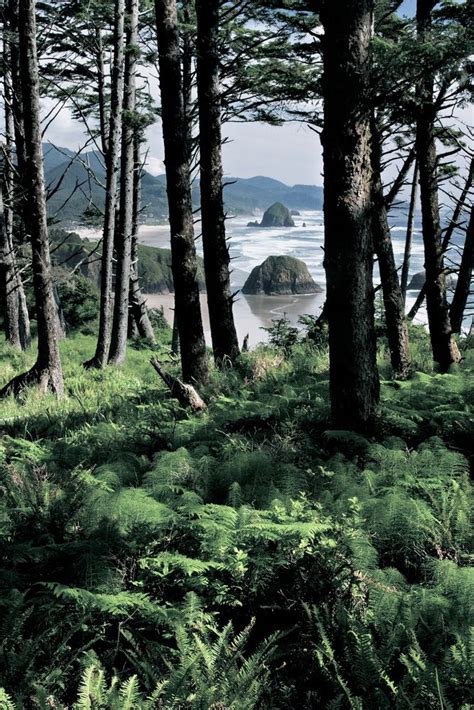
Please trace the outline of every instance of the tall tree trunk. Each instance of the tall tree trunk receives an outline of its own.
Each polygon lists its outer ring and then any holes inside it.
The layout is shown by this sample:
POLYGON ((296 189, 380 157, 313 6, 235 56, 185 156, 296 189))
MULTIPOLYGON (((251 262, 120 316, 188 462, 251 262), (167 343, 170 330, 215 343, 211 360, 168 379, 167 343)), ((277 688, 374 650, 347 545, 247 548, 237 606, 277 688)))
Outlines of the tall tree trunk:
MULTIPOLYGON (((434 79, 427 71, 418 84, 417 91, 419 105, 416 132, 416 146, 420 175, 420 191, 426 279, 425 285, 429 328, 434 361, 439 365, 441 371, 446 371, 452 363, 459 361, 460 354, 452 335, 446 292, 446 286, 439 211, 437 172, 437 158, 435 140, 435 130, 436 108, 434 102, 434 79)), ((431 15, 435 0, 417 0, 417 28, 419 40, 424 42, 429 40, 432 20, 431 15)))
MULTIPOLYGON (((107 156, 108 150, 108 138, 106 108, 105 72, 104 61, 104 49, 101 28, 96 26, 95 31, 95 46, 96 58, 97 78, 98 100, 99 121, 101 146, 104 156, 107 156)), ((121 41, 114 35, 114 41, 121 41)), ((114 45, 114 51, 118 50, 114 45)))
POLYGON ((6 142, 3 158, 3 175, 0 184, 0 279, 1 299, 6 340, 14 347, 21 349, 19 300, 16 288, 17 284, 17 275, 13 242, 13 213, 11 208, 13 197, 13 186, 11 162, 13 157, 12 150, 12 134, 13 130, 11 104, 12 99, 11 82, 9 73, 10 61, 9 43, 5 36, 6 32, 4 27, 3 53, 4 67, 4 107, 6 142))
POLYGON ((393 249, 381 173, 381 148, 380 139, 375 117, 371 121, 372 151, 372 190, 373 212, 372 220, 374 245, 378 260, 384 303, 386 326, 392 369, 394 378, 404 380, 410 375, 411 365, 408 331, 404 313, 404 306, 393 249))
POLYGON ((331 408, 333 427, 366 431, 373 425, 379 399, 379 381, 376 363, 376 341, 374 320, 373 265, 373 249, 371 231, 371 212, 370 110, 366 100, 368 87, 369 53, 373 15, 373 0, 346 3, 342 0, 325 0, 321 14, 324 29, 323 46, 324 73, 323 77, 324 125, 322 139, 324 164, 325 264, 327 283, 327 315, 329 327, 331 408))
POLYGON ((415 161, 408 216, 407 223, 407 229, 405 243, 404 255, 401 273, 401 288, 403 303, 403 307, 405 310, 406 297, 411 257, 412 242, 414 227, 417 194, 418 182, 418 163, 415 161))
POLYGON ((159 53, 160 83, 162 103, 162 120, 171 236, 172 268, 175 292, 175 308, 179 331, 183 378, 186 383, 205 384, 208 377, 208 367, 201 313, 197 277, 197 261, 195 248, 189 165, 189 139, 183 97, 176 0, 155 0, 155 5, 159 53))
POLYGON ((20 91, 13 91, 12 82, 14 78, 19 88, 18 59, 18 7, 17 0, 11 0, 8 7, 4 8, 3 18, 5 35, 4 42, 4 59, 5 63, 4 80, 5 128, 5 141, 4 200, 6 237, 11 258, 13 279, 7 295, 10 301, 12 324, 15 332, 12 338, 16 341, 18 332, 20 347, 24 350, 30 347, 31 341, 30 320, 20 271, 17 267, 13 239, 13 204, 20 215, 26 205, 21 184, 15 184, 13 168, 13 156, 16 154, 19 175, 24 174, 25 161, 23 113, 20 91), (15 298, 17 303, 13 304, 15 298))
MULTIPOLYGON (((10 45, 11 78, 14 88, 19 87, 21 81, 20 77, 19 36, 19 0, 8 0, 8 27, 10 35, 10 45)), ((20 91, 16 90, 12 92, 12 108, 14 125, 16 161, 20 175, 24 174, 26 159, 24 116, 24 109, 22 97, 20 91)))
MULTIPOLYGON (((457 201, 450 221, 443 236, 442 247, 442 254, 444 255, 448 249, 450 242, 455 230, 460 227, 459 220, 474 181, 474 158, 471 158, 469 171, 462 191, 457 201)), ((408 315, 408 320, 413 320, 422 304, 426 294, 426 286, 424 284, 413 306, 408 315)))
POLYGON ((0 300, 6 340, 11 346, 21 349, 21 344, 19 318, 19 303, 16 288, 16 271, 14 259, 13 245, 8 232, 7 223, 6 208, 3 197, 3 185, 0 179, 0 300))
POLYGON ((472 285, 472 276, 474 265, 474 206, 471 206, 470 220, 467 228, 464 247, 460 266, 458 274, 458 278, 453 298, 450 309, 451 326, 454 333, 461 333, 465 308, 468 301, 472 285))
POLYGON ((196 0, 197 26, 197 77, 200 139, 200 177, 201 211, 205 274, 213 351, 216 362, 222 364, 227 358, 234 362, 239 354, 239 345, 232 310, 233 302, 231 289, 229 268, 230 260, 226 237, 222 178, 223 174, 222 161, 220 65, 219 56, 219 0, 196 0))
POLYGON ((123 105, 124 117, 122 132, 119 233, 115 241, 117 258, 115 285, 114 314, 109 362, 115 364, 119 364, 125 361, 128 330, 132 237, 134 178, 134 122, 136 102, 136 55, 138 40, 138 26, 139 0, 127 0, 127 23, 123 105))
POLYGON ((106 164, 107 173, 106 180, 105 210, 103 232, 101 266, 101 289, 98 338, 95 355, 86 365, 102 368, 106 366, 109 356, 113 316, 113 294, 112 290, 113 276, 113 261, 115 226, 115 216, 117 201, 117 180, 119 165, 120 144, 122 129, 122 119, 124 60, 125 53, 124 42, 124 26, 125 0, 115 0, 114 37, 114 55, 110 105, 109 127, 107 143, 106 164))
POLYGON ((19 62, 21 85, 21 93, 24 110, 25 154, 25 172, 22 177, 25 194, 28 202, 28 210, 24 211, 25 228, 31 240, 33 271, 33 281, 35 296, 38 331, 38 355, 36 363, 30 371, 15 378, 3 388, 1 394, 17 391, 26 384, 37 381, 43 390, 50 389, 59 396, 63 395, 64 388, 58 342, 56 306, 53 292, 52 275, 47 224, 46 199, 43 168, 42 139, 40 123, 39 80, 36 43, 35 0, 21 0, 19 11, 19 62))
POLYGON ((142 170, 140 158, 140 142, 137 131, 135 132, 134 143, 134 174, 133 197, 132 234, 132 241, 130 291, 130 303, 131 313, 139 336, 147 339, 154 343, 156 342, 155 334, 149 317, 146 301, 141 291, 139 278, 138 263, 139 259, 138 254, 138 233, 139 225, 141 174, 142 170))

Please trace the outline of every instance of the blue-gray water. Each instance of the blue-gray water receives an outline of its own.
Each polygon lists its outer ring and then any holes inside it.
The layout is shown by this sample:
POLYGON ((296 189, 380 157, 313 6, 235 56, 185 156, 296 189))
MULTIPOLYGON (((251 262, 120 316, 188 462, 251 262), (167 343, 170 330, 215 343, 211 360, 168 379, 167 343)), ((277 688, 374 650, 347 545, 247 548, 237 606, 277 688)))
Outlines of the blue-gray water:
MULTIPOLYGON (((241 288, 252 269, 270 255, 288 255, 304 260, 315 281, 325 288, 325 278, 322 249, 324 236, 323 215, 320 211, 306 211, 295 217, 295 228, 261 229, 247 226, 248 221, 256 217, 238 217, 228 220, 227 227, 232 265, 232 286, 235 291, 241 288)), ((251 347, 268 337, 262 328, 270 325, 272 320, 285 313, 291 322, 296 324, 300 315, 308 313, 318 315, 324 303, 325 296, 324 292, 319 294, 303 296, 245 296, 239 293, 234 308, 235 319, 240 341, 249 333, 251 347)), ((400 211, 393 219, 391 232, 397 265, 401 264, 405 247, 406 225, 406 216, 400 211)), ((157 226, 145 225, 140 228, 140 241, 153 246, 169 248, 169 228, 163 225, 157 226)), ((410 276, 423 270, 423 246, 418 221, 413 237, 410 276)), ((163 306, 168 318, 172 320, 173 295, 149 294, 147 298, 150 306, 163 306)), ((206 335, 209 340, 209 326, 204 295, 202 301, 206 335)), ((407 309, 411 307, 417 295, 417 291, 409 291, 407 295, 407 309)), ((426 311, 421 309, 416 320, 420 323, 426 323, 426 311)), ((202 254, 202 244, 198 237, 196 244, 198 252, 202 254)), ((457 253, 454 249, 449 256, 459 261, 457 253)), ((377 265, 374 271, 374 283, 378 283, 377 265)), ((462 241, 462 236, 457 235, 454 242, 462 241)), ((199 224, 195 232, 199 234, 199 224)))

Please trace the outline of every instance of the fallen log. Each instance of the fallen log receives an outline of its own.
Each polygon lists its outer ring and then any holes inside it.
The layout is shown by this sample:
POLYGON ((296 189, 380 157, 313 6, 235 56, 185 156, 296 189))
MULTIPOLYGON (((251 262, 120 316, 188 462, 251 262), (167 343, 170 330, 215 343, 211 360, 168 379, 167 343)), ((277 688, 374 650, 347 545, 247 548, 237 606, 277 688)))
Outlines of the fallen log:
POLYGON ((172 396, 178 400, 183 407, 189 407, 195 411, 201 411, 205 409, 207 405, 192 385, 184 383, 166 372, 160 363, 155 357, 150 360, 153 367, 169 389, 172 396))

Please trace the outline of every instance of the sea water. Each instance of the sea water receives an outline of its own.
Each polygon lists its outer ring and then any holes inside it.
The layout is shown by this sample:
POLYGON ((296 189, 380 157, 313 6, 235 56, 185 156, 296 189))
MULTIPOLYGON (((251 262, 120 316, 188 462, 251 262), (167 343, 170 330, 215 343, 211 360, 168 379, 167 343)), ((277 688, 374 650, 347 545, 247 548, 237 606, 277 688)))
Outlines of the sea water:
MULTIPOLYGON (((262 329, 271 325, 272 320, 285 315, 292 324, 298 325, 298 317, 304 314, 319 315, 325 301, 325 273, 323 263, 324 225, 322 211, 302 211, 299 216, 294 216, 295 228, 269 228, 247 227, 250 217, 237 216, 226 222, 232 271, 231 284, 234 291, 241 289, 253 268, 259 265, 269 256, 292 256, 305 262, 313 278, 323 289, 322 293, 298 296, 237 295, 234 307, 235 320, 240 342, 248 334, 251 347, 268 339, 268 333, 262 329)), ((169 229, 165 226, 156 227, 144 224, 140 229, 140 241, 151 246, 169 247, 169 229)), ((423 270, 423 246, 419 227, 414 231, 410 267, 410 276, 423 270)), ((405 248, 406 226, 400 225, 392 227, 392 239, 397 265, 401 264, 405 248)), ((163 306, 168 319, 172 320, 173 295, 147 294, 148 304, 153 307, 163 306)), ((210 339, 205 296, 202 296, 204 323, 207 338, 210 339)), ((411 307, 417 296, 416 290, 407 293, 407 308, 411 307)), ((426 322, 426 313, 421 309, 416 319, 420 323, 426 322)), ((199 237, 196 242, 197 252, 202 255, 202 242, 199 237)), ((375 263, 373 283, 377 284, 379 279, 377 266, 375 263)))
MULTIPOLYGON (((263 329, 270 326, 273 320, 285 315, 292 324, 297 325, 299 316, 306 314, 319 315, 325 300, 325 274, 323 263, 324 224, 322 211, 302 211, 299 216, 294 216, 295 228, 262 228, 246 226, 252 217, 238 216, 227 220, 226 226, 231 260, 231 284, 233 291, 237 293, 234 308, 234 315, 240 343, 248 333, 250 346, 255 346, 259 342, 268 340, 268 333, 263 329), (282 255, 295 257, 305 262, 314 280, 322 287, 323 292, 311 295, 287 296, 244 295, 240 291, 251 271, 271 255, 275 256, 282 255)), ((401 267, 405 246, 406 228, 406 214, 400 209, 392 218, 391 235, 397 267, 401 267)), ((147 245, 169 249, 169 227, 165 225, 141 225, 139 232, 140 242, 147 245)), ((417 214, 413 236, 409 278, 424 269, 424 253, 420 225, 420 216, 417 214)), ((145 294, 150 307, 163 307, 166 316, 171 324, 173 318, 174 298, 172 294, 145 294)), ((206 339, 210 344, 210 332, 206 298, 203 294, 201 300, 206 339)), ((407 292, 407 311, 411 308, 418 294, 416 290, 407 292)), ((426 311, 422 307, 415 318, 415 322, 426 324, 426 311)), ((196 224, 196 251, 202 256, 202 241, 196 224)), ((459 262, 459 250, 454 249, 447 256, 455 262, 459 262)), ((453 238, 454 244, 463 245, 463 234, 457 234, 453 238)), ((374 285, 379 283, 378 266, 374 263, 374 285)), ((92 238, 101 236, 76 230, 92 238)))

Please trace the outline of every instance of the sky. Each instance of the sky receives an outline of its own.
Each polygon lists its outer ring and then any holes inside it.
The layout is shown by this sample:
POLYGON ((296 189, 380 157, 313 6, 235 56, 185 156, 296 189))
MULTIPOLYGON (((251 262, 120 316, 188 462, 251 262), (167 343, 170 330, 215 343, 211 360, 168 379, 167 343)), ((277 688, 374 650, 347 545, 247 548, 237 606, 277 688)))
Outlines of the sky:
MULTIPOLYGON (((226 176, 241 177, 251 177, 257 175, 263 175, 274 178, 291 185, 298 183, 322 185, 322 159, 320 142, 318 135, 303 124, 294 122, 277 127, 254 123, 228 124, 223 127, 223 136, 228 139, 224 147, 224 168, 226 176)), ((74 149, 83 142, 82 130, 79 124, 73 121, 68 111, 64 110, 48 132, 47 138, 56 144, 74 149)), ((147 136, 149 147, 149 157, 147 169, 153 174, 164 173, 161 128, 159 123, 148 129, 147 136)), ((413 13, 416 0, 405 0, 401 8, 401 13, 409 15, 413 13)))

